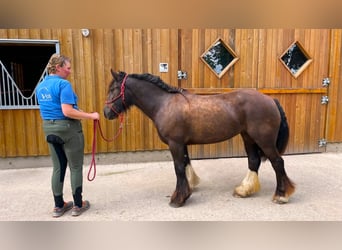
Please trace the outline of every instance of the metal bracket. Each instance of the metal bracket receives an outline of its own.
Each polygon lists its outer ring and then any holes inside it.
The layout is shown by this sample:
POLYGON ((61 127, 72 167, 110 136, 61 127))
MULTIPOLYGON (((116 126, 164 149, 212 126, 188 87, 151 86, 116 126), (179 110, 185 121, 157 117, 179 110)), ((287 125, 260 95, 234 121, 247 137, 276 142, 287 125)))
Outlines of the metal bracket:
POLYGON ((320 147, 324 147, 327 146, 327 142, 326 139, 322 138, 324 139, 320 139, 318 142, 318 146, 320 147))
POLYGON ((187 77, 187 72, 186 72, 179 70, 178 69, 177 76, 179 80, 185 79, 186 81, 187 77))
POLYGON ((321 99, 321 104, 328 104, 329 101, 329 97, 327 96, 322 96, 321 99))
POLYGON ((328 87, 330 84, 331 83, 330 78, 326 77, 327 78, 323 78, 322 82, 322 86, 324 87, 328 87))

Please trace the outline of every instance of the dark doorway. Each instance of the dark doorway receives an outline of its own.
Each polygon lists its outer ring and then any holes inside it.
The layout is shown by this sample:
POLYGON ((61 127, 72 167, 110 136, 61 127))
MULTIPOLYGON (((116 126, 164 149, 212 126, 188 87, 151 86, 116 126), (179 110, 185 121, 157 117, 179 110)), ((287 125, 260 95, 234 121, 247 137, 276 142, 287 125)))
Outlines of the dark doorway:
POLYGON ((25 42, 6 42, 0 41, 0 60, 7 70, 24 96, 27 97, 31 96, 46 66, 51 55, 56 52, 56 43, 41 43, 37 42, 33 43, 25 42))

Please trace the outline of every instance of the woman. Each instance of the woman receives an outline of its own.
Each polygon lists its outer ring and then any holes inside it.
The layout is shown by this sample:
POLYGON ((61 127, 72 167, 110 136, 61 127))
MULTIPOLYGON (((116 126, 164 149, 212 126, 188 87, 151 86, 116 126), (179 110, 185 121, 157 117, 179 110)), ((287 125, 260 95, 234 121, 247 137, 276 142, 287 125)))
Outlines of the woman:
POLYGON ((81 124, 80 119, 87 119, 98 120, 100 116, 98 112, 89 113, 81 111, 77 105, 78 98, 72 88, 71 84, 67 79, 71 72, 71 61, 68 57, 57 54, 53 54, 50 59, 47 67, 49 75, 45 77, 43 81, 38 84, 36 92, 38 101, 40 106, 40 113, 43 120, 43 129, 45 134, 53 164, 53 170, 51 183, 55 206, 53 210, 53 217, 59 217, 72 208, 72 216, 77 216, 89 208, 90 202, 82 199, 83 168, 84 148, 84 137, 81 124), (67 164, 69 164, 73 201, 65 202, 63 196, 63 187, 67 164))

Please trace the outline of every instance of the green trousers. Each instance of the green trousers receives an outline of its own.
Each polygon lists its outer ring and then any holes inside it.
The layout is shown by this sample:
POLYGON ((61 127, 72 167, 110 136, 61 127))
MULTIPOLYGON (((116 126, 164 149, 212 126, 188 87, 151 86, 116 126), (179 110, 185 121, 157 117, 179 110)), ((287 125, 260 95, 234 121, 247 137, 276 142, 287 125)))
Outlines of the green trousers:
POLYGON ((70 179, 74 202, 74 204, 80 207, 82 206, 82 194, 83 172, 84 146, 84 138, 81 121, 77 120, 44 120, 43 125, 43 130, 45 134, 53 164, 53 171, 51 180, 52 190, 56 207, 64 207, 63 191, 64 181, 67 165, 69 165, 70 171, 70 179))

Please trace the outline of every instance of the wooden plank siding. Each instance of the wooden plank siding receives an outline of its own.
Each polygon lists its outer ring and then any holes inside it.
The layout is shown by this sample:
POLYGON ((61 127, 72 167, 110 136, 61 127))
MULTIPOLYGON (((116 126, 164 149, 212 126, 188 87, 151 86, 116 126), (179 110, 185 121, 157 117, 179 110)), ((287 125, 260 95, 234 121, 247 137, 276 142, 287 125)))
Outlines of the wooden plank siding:
POLYGON ((330 59, 329 68, 331 81, 331 85, 329 87, 329 94, 328 92, 329 100, 328 110, 327 112, 326 127, 325 129, 327 141, 330 142, 342 142, 342 133, 340 129, 342 128, 342 29, 335 29, 331 31, 331 38, 330 59))
MULTIPOLYGON (((100 123, 106 137, 111 138, 117 133, 120 124, 119 120, 107 121, 102 114, 108 86, 111 79, 110 69, 126 71, 128 73, 142 73, 146 72, 161 76, 164 81, 172 85, 177 85, 199 94, 213 94, 232 91, 241 88, 252 88, 279 99, 286 112, 290 127, 290 141, 287 154, 324 151, 317 144, 318 139, 325 138, 330 142, 342 142, 342 134, 339 130, 342 124, 341 108, 342 86, 341 54, 342 30, 338 29, 203 29, 154 29, 91 29, 89 37, 83 37, 80 29, 0 29, 0 39, 36 39, 59 40, 61 53, 72 57, 72 73, 69 78, 79 98, 79 108, 88 111, 98 111, 101 115, 100 123), (239 59, 220 79, 204 64, 200 57, 217 38, 221 38, 237 55, 239 59), (294 41, 299 41, 313 60, 298 78, 294 78, 278 59, 294 41), (188 72, 188 80, 177 80, 177 69, 188 72), (162 61, 169 64, 169 73, 159 73, 159 65, 162 61), (322 87, 323 77, 330 77, 332 84, 327 88, 322 87), (320 105, 321 95, 329 95, 329 105, 320 105)), ((48 155, 48 150, 42 130, 42 123, 38 110, 0 110, 0 157, 33 156, 48 155)), ((97 145, 97 152, 115 152, 161 150, 167 149, 166 145, 161 142, 152 122, 139 110, 133 106, 125 115, 122 135, 113 142, 107 143, 98 136, 97 145)), ((238 136, 228 141, 216 144, 191 146, 190 151, 191 157, 198 158, 241 156, 245 155, 242 139, 238 136)), ((83 125, 86 143, 85 152, 90 153, 92 148, 93 130, 93 121, 83 120, 83 125)))

